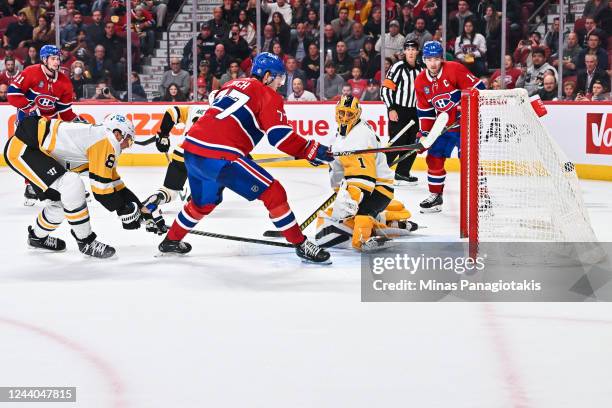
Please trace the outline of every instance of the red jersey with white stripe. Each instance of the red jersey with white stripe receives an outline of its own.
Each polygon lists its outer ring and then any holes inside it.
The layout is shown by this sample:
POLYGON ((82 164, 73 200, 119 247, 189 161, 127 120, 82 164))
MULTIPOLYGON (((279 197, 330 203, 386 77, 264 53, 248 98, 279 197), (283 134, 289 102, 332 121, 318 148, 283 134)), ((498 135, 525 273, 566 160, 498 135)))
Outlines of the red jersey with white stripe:
POLYGON ((17 120, 19 121, 28 116, 34 115, 49 118, 55 118, 59 115, 60 118, 65 121, 72 121, 77 115, 72 111, 73 89, 71 81, 65 74, 58 72, 51 78, 46 75, 39 63, 25 68, 22 73, 13 79, 8 89, 7 96, 8 102, 12 105, 18 108, 17 120))
POLYGON ((271 88, 265 85, 255 78, 234 79, 228 82, 220 89, 210 107, 187 132, 183 146, 185 151, 205 157, 233 160, 241 156, 247 156, 265 135, 271 145, 288 154, 299 158, 303 157, 307 140, 296 134, 288 123, 284 108, 283 98, 271 88))
POLYGON ((460 103, 462 90, 474 88, 485 89, 483 82, 471 73, 466 67, 458 62, 443 62, 440 72, 436 78, 432 78, 429 74, 426 68, 417 75, 415 82, 415 86, 417 101, 417 112, 421 132, 425 137, 431 129, 439 112, 447 112, 449 116, 448 124, 456 124, 450 129, 456 131, 459 127, 460 112, 458 109, 460 103))

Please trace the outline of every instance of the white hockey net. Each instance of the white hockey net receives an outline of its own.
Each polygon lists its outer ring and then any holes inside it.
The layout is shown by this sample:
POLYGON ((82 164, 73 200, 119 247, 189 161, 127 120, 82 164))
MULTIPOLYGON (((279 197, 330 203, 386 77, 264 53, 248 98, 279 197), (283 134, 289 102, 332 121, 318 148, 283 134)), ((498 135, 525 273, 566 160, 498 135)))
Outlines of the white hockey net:
POLYGON ((477 222, 477 238, 469 236, 481 241, 527 240, 531 241, 592 242, 596 241, 582 198, 575 168, 548 133, 531 106, 527 92, 523 89, 501 91, 480 91, 477 96, 472 96, 472 104, 463 103, 463 115, 470 115, 470 109, 478 108, 478 122, 476 128, 474 113, 466 119, 462 137, 466 138, 462 150, 464 171, 472 172, 472 177, 462 177, 463 186, 467 191, 467 213, 461 215, 467 217, 466 225, 477 222))

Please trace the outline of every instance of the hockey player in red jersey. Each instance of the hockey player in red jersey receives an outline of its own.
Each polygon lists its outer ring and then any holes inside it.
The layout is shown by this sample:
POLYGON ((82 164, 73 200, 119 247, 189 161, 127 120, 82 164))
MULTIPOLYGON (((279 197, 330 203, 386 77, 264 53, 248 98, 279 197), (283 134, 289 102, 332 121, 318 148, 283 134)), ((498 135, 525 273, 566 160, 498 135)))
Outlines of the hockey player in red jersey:
MULTIPOLYGON (((24 69, 20 75, 14 77, 8 89, 7 98, 10 104, 17 108, 17 123, 29 116, 38 116, 50 119, 58 116, 65 121, 72 121, 79 117, 72 111, 73 89, 71 81, 65 74, 59 72, 60 62, 60 52, 58 48, 52 45, 45 45, 40 50, 40 57, 41 63, 30 66, 24 69)), ((34 188, 31 184, 26 184, 24 204, 29 206, 34 205, 37 195, 34 188)))
POLYGON ((288 123, 282 98, 275 90, 283 84, 285 77, 285 67, 278 57, 269 53, 261 53, 254 59, 251 78, 231 80, 223 86, 206 112, 188 131, 183 144, 185 165, 191 190, 191 198, 178 215, 159 249, 163 253, 188 253, 192 247, 181 240, 204 216, 209 214, 221 203, 223 191, 226 187, 250 201, 257 199, 262 201, 268 211, 272 222, 288 241, 295 245, 297 255, 304 261, 323 264, 331 263, 330 254, 309 240, 303 235, 289 206, 286 193, 282 185, 265 170, 249 158, 249 154, 265 136, 271 145, 294 157, 307 160, 316 165, 334 161, 329 148, 313 140, 308 140, 296 134, 288 123))
POLYGON ((484 84, 463 65, 456 62, 444 62, 443 57, 443 49, 440 43, 436 41, 427 41, 423 48, 423 60, 427 68, 419 73, 415 81, 415 85, 417 101, 417 111, 422 137, 426 137, 437 120, 443 120, 446 116, 438 118, 442 111, 449 115, 445 125, 449 127, 448 131, 440 135, 428 150, 426 161, 428 169, 428 184, 431 195, 420 203, 421 213, 432 212, 439 212, 443 203, 442 197, 446 173, 444 166, 446 158, 450 157, 455 148, 460 149, 460 126, 459 122, 460 114, 459 108, 462 90, 474 88, 485 89, 484 84))

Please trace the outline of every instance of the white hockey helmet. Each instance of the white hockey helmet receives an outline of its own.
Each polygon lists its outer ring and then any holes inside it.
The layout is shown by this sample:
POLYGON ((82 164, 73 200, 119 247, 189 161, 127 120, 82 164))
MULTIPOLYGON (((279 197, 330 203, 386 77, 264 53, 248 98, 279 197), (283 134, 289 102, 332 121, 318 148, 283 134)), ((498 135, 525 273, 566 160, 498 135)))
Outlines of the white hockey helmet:
POLYGON ((129 137, 133 142, 135 134, 135 129, 132 121, 125 116, 121 114, 111 114, 104 119, 103 125, 110 133, 114 133, 115 129, 119 131, 123 137, 122 141, 129 137))

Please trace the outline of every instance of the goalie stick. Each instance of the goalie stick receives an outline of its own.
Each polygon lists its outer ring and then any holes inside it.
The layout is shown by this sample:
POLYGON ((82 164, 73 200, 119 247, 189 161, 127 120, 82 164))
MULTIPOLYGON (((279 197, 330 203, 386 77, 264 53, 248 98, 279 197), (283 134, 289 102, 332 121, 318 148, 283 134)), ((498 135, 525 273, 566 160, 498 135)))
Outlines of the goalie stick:
MULTIPOLYGON (((337 193, 335 191, 331 196, 314 211, 304 222, 300 224, 300 230, 303 231, 316 219, 319 211, 323 211, 329 207, 334 201, 336 197, 337 193)), ((264 236, 269 237, 282 237, 281 231, 272 230, 268 230, 263 233, 264 236)))

